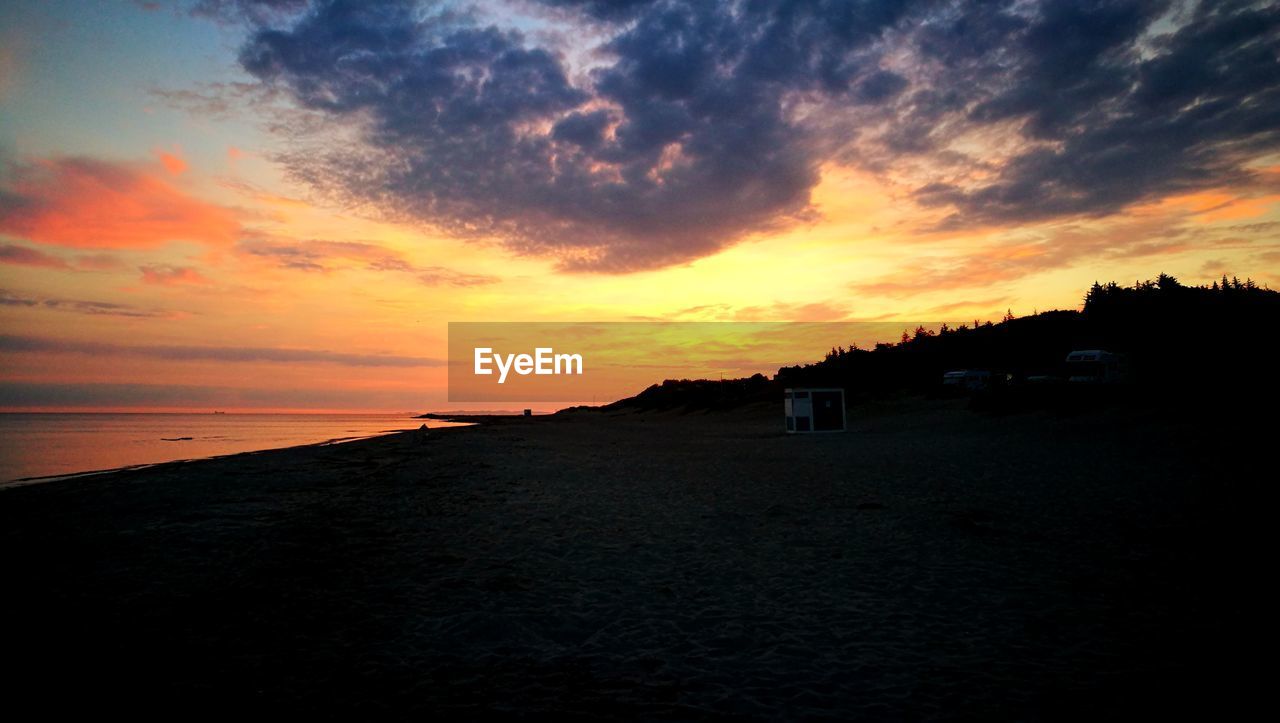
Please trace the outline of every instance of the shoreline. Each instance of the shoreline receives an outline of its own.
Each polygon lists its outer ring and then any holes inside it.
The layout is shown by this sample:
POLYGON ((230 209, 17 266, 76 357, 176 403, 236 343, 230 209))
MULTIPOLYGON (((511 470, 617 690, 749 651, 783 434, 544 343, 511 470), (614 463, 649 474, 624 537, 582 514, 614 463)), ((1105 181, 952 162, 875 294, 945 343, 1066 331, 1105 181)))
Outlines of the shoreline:
MULTIPOLYGON (((258 455, 304 448, 333 446, 389 436, 416 433, 420 430, 400 430, 370 435, 334 438, 325 441, 223 454, 179 459, 76 472, 19 478, 8 481, 0 481, 0 492, 7 489, 61 481, 136 471, 169 465, 186 465, 208 461, 251 455, 258 455)), ((428 429, 433 432, 476 425, 481 422, 465 422, 460 420, 456 426, 428 429)))

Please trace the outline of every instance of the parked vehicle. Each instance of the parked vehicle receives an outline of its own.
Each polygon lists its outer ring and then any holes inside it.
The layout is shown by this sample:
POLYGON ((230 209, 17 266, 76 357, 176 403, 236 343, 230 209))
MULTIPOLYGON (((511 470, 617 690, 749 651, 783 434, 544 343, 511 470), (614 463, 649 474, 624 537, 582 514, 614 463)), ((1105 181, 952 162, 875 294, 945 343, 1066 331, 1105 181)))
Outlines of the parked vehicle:
POLYGON ((1128 370, 1127 359, 1124 355, 1102 350, 1078 350, 1072 352, 1066 357, 1065 364, 1067 381, 1071 383, 1096 384, 1113 384, 1127 380, 1128 370))
POLYGON ((954 370, 945 372, 942 379, 942 386, 962 389, 968 391, 981 391, 989 389, 992 384, 992 376, 989 370, 954 370))

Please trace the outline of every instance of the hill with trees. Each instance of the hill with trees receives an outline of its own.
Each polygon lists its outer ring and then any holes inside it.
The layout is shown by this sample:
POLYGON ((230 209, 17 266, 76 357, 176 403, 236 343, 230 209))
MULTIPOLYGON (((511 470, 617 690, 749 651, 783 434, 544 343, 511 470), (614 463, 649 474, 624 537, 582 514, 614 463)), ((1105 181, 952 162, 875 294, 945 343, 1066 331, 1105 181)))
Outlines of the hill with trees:
POLYGON ((1085 294, 1080 310, 1054 310, 1019 318, 1010 313, 1000 320, 904 330, 900 341, 863 349, 854 344, 834 347, 822 361, 780 368, 772 380, 761 375, 737 380, 668 380, 609 407, 662 408, 718 408, 777 398, 784 386, 828 386, 844 388, 851 402, 893 393, 929 393, 937 391, 944 371, 968 369, 988 370, 999 383, 993 395, 1016 395, 1019 389, 1045 386, 1065 377, 1064 360, 1073 350, 1098 349, 1122 355, 1128 363, 1126 393, 1146 398, 1163 397, 1169 400, 1204 401, 1237 394, 1249 398, 1275 398, 1279 384, 1273 337, 1280 326, 1280 293, 1246 279, 1226 278, 1197 287, 1162 273, 1155 279, 1127 285, 1095 283, 1085 294))

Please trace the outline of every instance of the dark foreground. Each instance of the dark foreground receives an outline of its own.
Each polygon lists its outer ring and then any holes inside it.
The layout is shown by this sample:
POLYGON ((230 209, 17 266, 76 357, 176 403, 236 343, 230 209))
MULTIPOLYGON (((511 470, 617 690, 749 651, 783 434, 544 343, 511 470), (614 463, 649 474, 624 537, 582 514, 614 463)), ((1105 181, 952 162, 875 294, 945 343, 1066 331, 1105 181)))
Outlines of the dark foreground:
POLYGON ((917 402, 851 415, 852 433, 809 438, 780 435, 777 410, 709 415, 584 413, 433 432, 425 443, 410 435, 225 458, 0 491, 4 685, 9 706, 37 702, 46 713, 77 710, 182 718, 286 711, 326 717, 408 717, 423 713, 570 718, 1114 719, 1174 713, 1229 716, 1247 703, 1264 672, 1252 668, 1250 648, 1266 645, 1254 625, 1256 578, 1268 576, 1250 461, 1262 458, 1269 435, 1162 411, 1120 409, 1063 416, 1038 412, 996 417, 966 411, 959 402, 917 402))

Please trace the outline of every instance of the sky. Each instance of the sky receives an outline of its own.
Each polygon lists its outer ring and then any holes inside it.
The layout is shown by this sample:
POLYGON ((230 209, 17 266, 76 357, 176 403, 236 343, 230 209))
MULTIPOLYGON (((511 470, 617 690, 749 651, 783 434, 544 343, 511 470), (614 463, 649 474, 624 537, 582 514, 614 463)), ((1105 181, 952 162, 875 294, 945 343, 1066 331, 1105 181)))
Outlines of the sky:
POLYGON ((0 2, 0 410, 184 410, 417 411, 446 408, 447 324, 451 322, 973 320, 1076 307, 1094 280, 1126 283, 1167 273, 1193 284, 1232 274, 1280 287, 1280 7, 1257 3, 1021 0, 1010 2, 515 0, 487 2, 313 2, 286 0, 92 3, 0 2))

